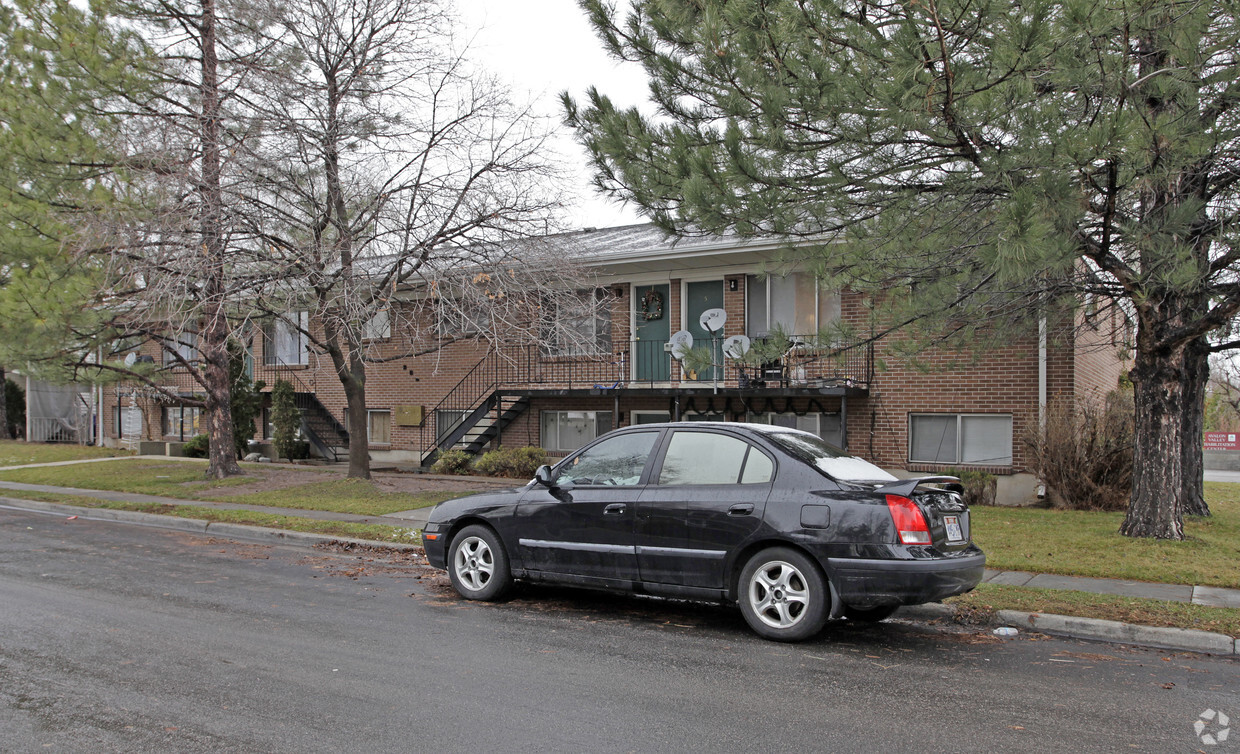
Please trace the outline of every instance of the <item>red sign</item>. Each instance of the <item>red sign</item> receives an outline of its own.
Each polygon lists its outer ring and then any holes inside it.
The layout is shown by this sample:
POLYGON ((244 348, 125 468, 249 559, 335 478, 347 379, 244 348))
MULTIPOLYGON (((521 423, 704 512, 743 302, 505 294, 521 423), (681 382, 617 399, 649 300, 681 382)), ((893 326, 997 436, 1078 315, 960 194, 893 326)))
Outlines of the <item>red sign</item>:
POLYGON ((1240 450, 1240 433, 1234 432, 1205 432, 1204 450, 1240 450))

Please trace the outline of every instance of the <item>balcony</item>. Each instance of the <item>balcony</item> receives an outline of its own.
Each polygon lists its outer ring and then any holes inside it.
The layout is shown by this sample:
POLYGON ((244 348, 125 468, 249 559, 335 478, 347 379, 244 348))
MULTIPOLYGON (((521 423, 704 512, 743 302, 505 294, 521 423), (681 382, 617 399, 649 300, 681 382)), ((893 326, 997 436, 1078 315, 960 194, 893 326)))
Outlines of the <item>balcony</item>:
POLYGON ((722 356, 722 341, 697 345, 715 349, 713 364, 693 373, 673 355, 667 341, 637 340, 615 343, 611 353, 578 354, 553 352, 545 345, 501 346, 492 353, 486 381, 495 387, 510 390, 677 390, 775 390, 786 393, 864 392, 873 378, 873 347, 868 341, 815 346, 814 337, 793 337, 789 349, 765 363, 746 365, 722 356))

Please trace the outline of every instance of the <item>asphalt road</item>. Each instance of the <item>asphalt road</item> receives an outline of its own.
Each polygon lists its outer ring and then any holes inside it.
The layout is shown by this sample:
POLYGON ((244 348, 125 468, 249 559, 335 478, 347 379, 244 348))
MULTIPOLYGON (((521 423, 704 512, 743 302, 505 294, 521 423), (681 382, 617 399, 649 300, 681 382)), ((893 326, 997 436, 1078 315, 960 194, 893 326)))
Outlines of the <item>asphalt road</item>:
MULTIPOLYGON (((1204 745, 1192 727, 1206 709, 1223 712, 1240 724, 1240 662, 1030 636, 1001 640, 982 632, 895 622, 870 627, 832 626, 814 641, 792 646, 763 642, 730 609, 532 588, 503 605, 464 603, 455 599, 443 577, 405 556, 247 544, 151 528, 0 510, 0 752, 633 751, 1061 751, 1240 752, 1240 734, 1214 746, 1204 745)), ((1203 732, 1219 734, 1218 719, 1203 732)))

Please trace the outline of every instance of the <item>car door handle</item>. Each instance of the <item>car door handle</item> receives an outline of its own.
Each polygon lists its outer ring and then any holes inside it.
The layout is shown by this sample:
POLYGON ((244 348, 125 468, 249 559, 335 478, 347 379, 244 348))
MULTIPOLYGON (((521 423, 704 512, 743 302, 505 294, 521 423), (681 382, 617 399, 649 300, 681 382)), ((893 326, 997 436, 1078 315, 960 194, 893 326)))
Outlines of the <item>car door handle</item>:
POLYGON ((618 504, 609 504, 604 509, 604 515, 618 515, 623 514, 626 510, 626 505, 617 503, 618 504))
POLYGON ((754 510, 754 504, 737 504, 732 506, 728 510, 728 515, 733 516, 750 515, 754 510))

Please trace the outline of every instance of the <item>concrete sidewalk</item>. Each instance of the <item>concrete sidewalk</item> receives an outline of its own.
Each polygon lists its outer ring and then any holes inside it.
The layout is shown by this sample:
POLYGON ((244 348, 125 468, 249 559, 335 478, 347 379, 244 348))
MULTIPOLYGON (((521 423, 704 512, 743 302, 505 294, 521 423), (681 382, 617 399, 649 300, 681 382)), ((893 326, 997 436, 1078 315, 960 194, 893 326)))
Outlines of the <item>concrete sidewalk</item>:
MULTIPOLYGON (((1236 654, 1238 642, 1224 635, 1185 629, 1144 627, 1099 620, 1000 610, 1000 620, 1030 629, 1082 638, 1220 654, 1236 654)), ((983 579, 984 583, 1076 591, 1191 603, 1207 606, 1240 609, 1240 589, 1140 582, 1115 579, 1079 577, 987 569, 983 579)), ((432 507, 374 516, 224 502, 190 500, 139 494, 0 481, 0 489, 92 498, 113 501, 252 511, 284 516, 417 529, 424 527, 432 507)), ((217 524, 135 512, 111 511, 29 501, 20 498, 0 497, 0 505, 49 512, 62 510, 85 517, 102 517, 112 520, 130 520, 157 525, 160 518, 173 528, 186 528, 224 535, 272 540, 318 542, 336 538, 229 524, 217 524)), ((954 616, 954 609, 945 605, 926 605, 902 609, 900 614, 911 617, 940 618, 954 616)))

